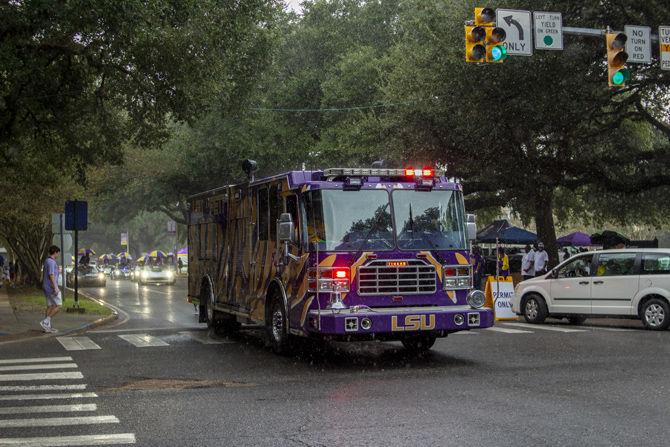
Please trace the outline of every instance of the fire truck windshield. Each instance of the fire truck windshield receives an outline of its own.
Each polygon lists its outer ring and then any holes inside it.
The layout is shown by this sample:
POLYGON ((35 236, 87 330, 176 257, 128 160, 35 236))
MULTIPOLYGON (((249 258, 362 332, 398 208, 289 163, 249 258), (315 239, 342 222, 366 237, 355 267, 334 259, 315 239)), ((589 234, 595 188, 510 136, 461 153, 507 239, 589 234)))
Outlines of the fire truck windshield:
POLYGON ((409 190, 396 190, 392 193, 395 218, 398 248, 406 250, 426 249, 431 250, 449 250, 466 248, 466 235, 463 203, 461 193, 457 191, 444 191, 434 190, 429 192, 409 190))
POLYGON ((315 190, 306 194, 305 198, 309 243, 318 244, 319 250, 332 251, 389 250, 394 248, 392 220, 390 210, 389 195, 386 190, 362 190, 353 192, 338 190, 315 190))

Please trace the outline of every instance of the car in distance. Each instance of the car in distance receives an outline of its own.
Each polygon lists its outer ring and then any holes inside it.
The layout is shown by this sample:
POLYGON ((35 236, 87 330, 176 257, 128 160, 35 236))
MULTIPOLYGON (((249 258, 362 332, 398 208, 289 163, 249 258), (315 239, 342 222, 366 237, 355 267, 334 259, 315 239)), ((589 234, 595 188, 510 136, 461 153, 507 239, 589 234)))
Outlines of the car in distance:
POLYGON ((517 285, 512 305, 513 311, 530 323, 541 323, 548 317, 567 318, 571 323, 580 324, 588 317, 618 317, 639 318, 647 329, 664 330, 670 326, 670 249, 615 249, 578 254, 561 263, 546 275, 521 282, 517 285))
MULTIPOLYGON (((79 266, 77 278, 78 286, 83 287, 106 287, 107 278, 104 272, 101 271, 94 267, 88 266, 79 266)), ((68 284, 74 286, 74 271, 69 273, 68 284)))
POLYGON ((135 272, 136 279, 139 285, 150 284, 165 284, 174 285, 176 281, 176 276, 173 270, 164 266, 145 266, 135 272))

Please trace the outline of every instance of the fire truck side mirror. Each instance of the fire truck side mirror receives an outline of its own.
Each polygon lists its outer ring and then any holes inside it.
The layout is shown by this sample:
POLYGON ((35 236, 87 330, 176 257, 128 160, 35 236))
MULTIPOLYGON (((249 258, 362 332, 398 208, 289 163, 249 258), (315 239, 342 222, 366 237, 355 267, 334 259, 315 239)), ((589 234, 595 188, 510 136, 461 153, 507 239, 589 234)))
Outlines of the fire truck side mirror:
POLYGON ((282 213, 277 223, 277 232, 278 238, 280 242, 289 242, 289 243, 294 241, 294 224, 292 221, 291 215, 288 213, 282 213))
POLYGON ((466 218, 467 234, 468 240, 476 240, 477 234, 476 216, 473 214, 467 214, 466 218))

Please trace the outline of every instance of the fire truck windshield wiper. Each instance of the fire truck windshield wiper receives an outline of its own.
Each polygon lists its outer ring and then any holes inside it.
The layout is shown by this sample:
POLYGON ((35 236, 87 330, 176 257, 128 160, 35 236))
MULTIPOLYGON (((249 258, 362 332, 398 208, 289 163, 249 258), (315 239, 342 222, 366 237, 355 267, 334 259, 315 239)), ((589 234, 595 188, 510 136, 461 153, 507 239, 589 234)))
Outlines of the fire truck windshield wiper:
POLYGON ((375 217, 375 218, 365 236, 361 241, 357 249, 354 259, 358 258, 370 236, 380 222, 383 215, 390 204, 388 201, 381 210, 379 210, 375 217))

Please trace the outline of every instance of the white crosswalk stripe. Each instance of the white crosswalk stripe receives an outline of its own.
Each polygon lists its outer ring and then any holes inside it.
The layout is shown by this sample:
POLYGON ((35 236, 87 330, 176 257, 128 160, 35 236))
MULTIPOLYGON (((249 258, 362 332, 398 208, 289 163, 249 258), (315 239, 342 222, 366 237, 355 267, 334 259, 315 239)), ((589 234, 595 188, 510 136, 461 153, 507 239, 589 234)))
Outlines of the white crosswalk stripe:
POLYGON ((485 329, 485 330, 493 332, 499 332, 509 334, 526 334, 533 333, 532 331, 528 331, 516 329, 502 328, 503 327, 493 326, 495 327, 490 327, 485 329))
POLYGON ((501 323, 507 326, 526 328, 531 329, 551 331, 565 333, 573 333, 586 332, 585 330, 565 328, 554 326, 550 326, 548 325, 536 324, 518 323, 501 323))
MULTIPOLYGON (((101 428, 120 424, 120 420, 114 415, 107 414, 97 415, 98 405, 81 399, 98 399, 96 392, 86 392, 87 384, 75 381, 74 383, 58 382, 69 379, 84 379, 72 357, 42 357, 19 359, 0 359, 0 382, 7 383, 0 386, 0 415, 4 415, 8 418, 0 418, 0 446, 44 447, 98 445, 127 445, 136 443, 135 433, 111 433, 101 428), (72 427, 82 434, 75 435, 49 436, 35 437, 19 436, 27 429, 44 429, 46 433, 54 433, 49 427, 72 427), (40 401, 54 401, 53 405, 38 405, 40 401), (16 382, 37 382, 34 384, 17 384, 16 382), (85 433, 99 430, 107 433, 85 433), (28 373, 21 373, 17 371, 36 371, 28 373)), ((60 337, 59 343, 67 350, 101 349, 98 345, 86 337, 60 337)), ((61 429, 56 433, 63 433, 61 429)))
POLYGON ((118 337, 128 342, 137 347, 143 348, 144 347, 169 346, 169 344, 163 341, 159 338, 148 334, 128 334, 124 335, 118 335, 118 337))
POLYGON ((76 390, 82 390, 86 389, 87 385, 85 384, 72 384, 70 385, 33 385, 11 386, 0 386, 0 391, 53 391, 76 390))
POLYGON ((81 446, 116 445, 120 445, 135 444, 136 440, 134 433, 121 433, 119 434, 102 434, 88 435, 68 436, 46 437, 18 438, 0 438, 0 447, 16 446, 27 447, 58 447, 81 446))
POLYGON ((54 380, 77 379, 82 379, 83 375, 79 372, 54 372, 52 373, 36 373, 14 374, 0 374, 0 381, 39 381, 54 380))
POLYGON ((65 357, 45 357, 37 358, 15 359, 0 359, 0 365, 6 364, 19 363, 23 364, 32 363, 60 362, 71 361, 73 360, 72 357, 67 356, 65 357))
POLYGON ((51 427, 58 426, 81 425, 104 424, 117 423, 121 422, 114 416, 106 415, 104 416, 90 416, 47 418, 15 419, 0 419, 0 428, 15 428, 38 427, 51 427))
POLYGON ((102 348, 94 342, 88 337, 57 337, 57 339, 64 348, 69 351, 88 350, 97 350, 102 348))
POLYGON ((49 364, 36 364, 18 365, 0 366, 0 372, 7 371, 35 370, 61 369, 76 369, 78 364, 72 363, 51 363, 49 364))
POLYGON ((76 404, 74 405, 53 405, 31 406, 0 407, 0 415, 36 413, 57 413, 76 412, 97 411, 97 404, 76 404))
POLYGON ((96 393, 90 392, 86 392, 84 393, 64 393, 42 394, 20 394, 0 395, 0 401, 21 400, 41 400, 64 399, 94 398, 98 397, 96 393))

